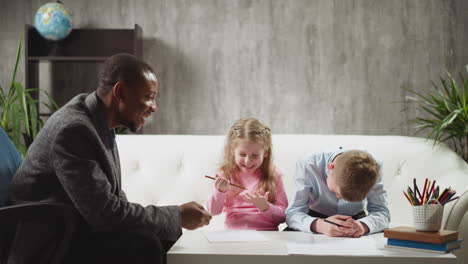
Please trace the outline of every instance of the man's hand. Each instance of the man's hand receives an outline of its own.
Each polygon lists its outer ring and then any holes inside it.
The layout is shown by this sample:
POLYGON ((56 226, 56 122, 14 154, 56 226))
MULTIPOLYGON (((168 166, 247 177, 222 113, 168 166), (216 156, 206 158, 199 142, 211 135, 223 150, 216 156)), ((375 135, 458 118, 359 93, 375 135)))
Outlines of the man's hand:
POLYGON ((326 222, 322 219, 318 219, 313 222, 311 226, 311 230, 315 232, 321 233, 331 237, 340 237, 347 236, 354 232, 352 228, 353 224, 347 221, 352 218, 351 216, 339 215, 335 215, 327 218, 327 220, 333 222, 342 226, 342 227, 337 226, 333 224, 326 222))
POLYGON ((347 234, 347 236, 352 237, 359 237, 368 233, 369 231, 369 230, 368 226, 364 223, 360 221, 354 220, 353 218, 349 218, 346 222, 350 224, 351 225, 351 229, 347 234))
POLYGON ((208 225, 212 217, 210 213, 203 208, 204 207, 193 201, 191 202, 180 205, 181 219, 181 226, 186 229, 190 230, 194 230, 203 226, 208 225))
POLYGON ((246 193, 242 195, 245 201, 251 203, 257 207, 258 209, 262 211, 262 212, 267 210, 269 208, 268 199, 269 192, 268 191, 264 194, 266 195, 260 195, 257 191, 255 195, 252 195, 248 193, 246 193))

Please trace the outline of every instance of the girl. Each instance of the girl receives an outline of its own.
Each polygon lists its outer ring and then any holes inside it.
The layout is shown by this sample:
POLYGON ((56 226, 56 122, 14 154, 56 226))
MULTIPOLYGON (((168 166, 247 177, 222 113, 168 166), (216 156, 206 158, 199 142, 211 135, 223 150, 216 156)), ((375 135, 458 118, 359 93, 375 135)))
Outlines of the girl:
POLYGON ((225 229, 273 230, 278 230, 278 224, 285 222, 285 210, 288 204, 282 180, 282 173, 272 164, 272 147, 271 132, 269 128, 256 119, 252 118, 238 120, 229 130, 224 152, 224 160, 217 174, 212 193, 207 202, 206 207, 213 216, 226 211, 225 229), (247 188, 246 190, 229 184, 231 183, 247 188))

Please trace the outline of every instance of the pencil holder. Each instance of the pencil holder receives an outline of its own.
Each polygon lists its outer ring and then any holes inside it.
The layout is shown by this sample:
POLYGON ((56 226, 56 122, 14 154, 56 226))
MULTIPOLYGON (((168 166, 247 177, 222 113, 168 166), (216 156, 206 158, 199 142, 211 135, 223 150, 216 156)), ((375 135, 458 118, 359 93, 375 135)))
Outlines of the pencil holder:
POLYGON ((430 199, 426 204, 417 206, 413 206, 413 216, 415 228, 418 231, 430 231, 434 232, 440 230, 442 221, 443 213, 443 206, 435 199, 430 199), (436 204, 429 204, 432 200, 436 204))

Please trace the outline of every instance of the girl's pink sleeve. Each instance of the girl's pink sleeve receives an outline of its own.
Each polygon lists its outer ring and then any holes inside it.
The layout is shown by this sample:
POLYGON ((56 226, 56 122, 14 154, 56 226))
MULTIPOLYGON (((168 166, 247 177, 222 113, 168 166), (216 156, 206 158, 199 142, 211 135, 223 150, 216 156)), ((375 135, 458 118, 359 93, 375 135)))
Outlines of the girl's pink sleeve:
POLYGON ((285 222, 286 217, 285 215, 285 211, 288 205, 288 202, 286 193, 284 187, 283 180, 282 182, 283 175, 277 168, 275 171, 276 181, 276 185, 277 191, 276 200, 275 204, 273 204, 269 203, 269 209, 265 211, 266 216, 267 215, 271 215, 269 216, 272 217, 275 222, 281 223, 285 222))
MULTIPOLYGON (((213 215, 218 215, 222 213, 227 195, 228 191, 224 193, 218 190, 217 190, 215 186, 213 186, 213 188, 209 198, 208 199, 206 203, 206 209, 213 215)), ((217 176, 221 176, 218 172, 217 176)))

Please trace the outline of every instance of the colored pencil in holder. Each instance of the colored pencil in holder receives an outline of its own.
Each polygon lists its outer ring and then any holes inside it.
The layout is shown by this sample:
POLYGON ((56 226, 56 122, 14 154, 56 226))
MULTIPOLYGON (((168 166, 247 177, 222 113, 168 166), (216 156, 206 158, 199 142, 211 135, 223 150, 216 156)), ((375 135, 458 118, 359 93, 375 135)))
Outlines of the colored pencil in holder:
POLYGON ((428 179, 426 178, 423 189, 422 194, 421 200, 421 204, 425 204, 426 192, 427 187, 428 179))
POLYGON ((416 195, 411 189, 412 188, 408 188, 410 197, 412 199, 413 203, 413 205, 419 205, 420 203, 416 195))
POLYGON ((413 201, 411 199, 408 195, 408 194, 403 191, 404 196, 405 196, 411 205, 414 205, 413 201))
POLYGON ((459 199, 459 196, 456 197, 451 199, 444 203, 444 205, 452 201, 459 199))
POLYGON ((418 187, 417 186, 416 182, 416 178, 414 178, 414 186, 416 199, 418 194, 419 196, 418 200, 419 199, 421 198, 421 194, 418 187))

